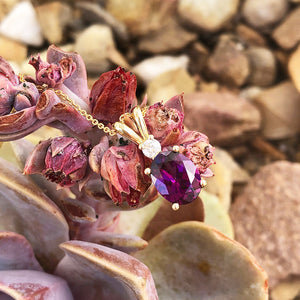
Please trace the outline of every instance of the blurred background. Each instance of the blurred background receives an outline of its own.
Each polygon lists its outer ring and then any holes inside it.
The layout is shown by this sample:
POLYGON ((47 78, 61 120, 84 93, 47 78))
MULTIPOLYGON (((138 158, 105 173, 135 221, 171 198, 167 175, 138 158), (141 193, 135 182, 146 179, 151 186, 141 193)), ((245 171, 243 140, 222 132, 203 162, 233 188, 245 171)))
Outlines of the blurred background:
POLYGON ((141 102, 146 93, 150 104, 160 101, 165 101, 177 94, 184 92, 185 122, 187 128, 205 133, 216 148, 215 154, 216 164, 213 168, 216 176, 208 181, 204 202, 221 210, 220 215, 214 215, 214 222, 226 227, 225 233, 235 238, 250 250, 269 274, 272 300, 300 299, 300 243, 298 219, 300 215, 300 145, 299 141, 300 119, 300 46, 300 0, 148 0, 38 1, 0 0, 0 55, 10 62, 16 72, 34 76, 34 68, 28 64, 29 56, 39 53, 45 61, 48 46, 54 44, 66 51, 77 51, 86 63, 90 88, 99 75, 120 65, 136 74, 138 81, 138 98, 141 102))

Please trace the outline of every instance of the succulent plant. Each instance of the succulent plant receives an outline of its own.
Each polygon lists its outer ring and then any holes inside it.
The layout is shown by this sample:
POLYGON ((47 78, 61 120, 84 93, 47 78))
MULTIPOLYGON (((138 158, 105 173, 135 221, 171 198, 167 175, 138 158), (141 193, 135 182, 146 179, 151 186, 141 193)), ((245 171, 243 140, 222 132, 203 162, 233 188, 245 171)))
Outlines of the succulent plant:
MULTIPOLYGON (((135 76, 121 68, 102 74, 89 92, 84 63, 78 54, 64 52, 52 45, 47 52, 47 63, 38 56, 29 60, 36 70, 36 78, 26 77, 23 83, 4 59, 0 58, 0 141, 10 141, 18 166, 0 158, 0 299, 73 299, 77 300, 116 299, 181 299, 230 299, 259 300, 268 298, 267 275, 257 264, 254 257, 241 245, 204 223, 204 208, 200 198, 190 204, 181 206, 179 213, 171 210, 169 203, 160 197, 151 183, 151 178, 143 172, 151 163, 151 159, 144 156, 137 145, 119 136, 110 136, 101 131, 76 109, 59 97, 58 90, 72 99, 75 104, 109 128, 125 113, 130 112, 137 105, 135 76), (23 138, 46 124, 61 130, 61 136, 50 137, 36 145, 23 138)), ((185 131, 183 127, 184 112, 182 95, 178 95, 163 103, 158 103, 149 107, 144 117, 148 130, 166 151, 178 144, 178 151, 194 163, 203 178, 213 175, 209 168, 213 161, 213 148, 204 134, 193 131, 185 131)), ((48 130, 42 127, 46 136, 48 130)))

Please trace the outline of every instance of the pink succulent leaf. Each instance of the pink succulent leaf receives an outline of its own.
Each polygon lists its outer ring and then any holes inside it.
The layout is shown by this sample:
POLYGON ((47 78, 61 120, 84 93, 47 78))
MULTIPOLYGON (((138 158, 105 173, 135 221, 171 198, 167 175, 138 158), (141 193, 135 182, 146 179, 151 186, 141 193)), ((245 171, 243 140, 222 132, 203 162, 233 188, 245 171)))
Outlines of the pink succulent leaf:
POLYGON ((144 249, 148 244, 146 241, 139 237, 131 235, 116 233, 100 231, 98 231, 89 237, 86 241, 93 243, 98 244, 112 248, 129 254, 129 253, 136 252, 136 251, 144 249))
POLYGON ((63 102, 54 92, 50 90, 46 90, 40 97, 36 107, 36 115, 38 119, 42 120, 50 118, 52 121, 57 120, 63 123, 73 131, 80 133, 85 132, 91 129, 92 127, 91 123, 87 119, 82 116, 72 107, 68 104, 63 102))
POLYGON ((207 136, 201 133, 194 131, 188 131, 183 133, 177 143, 180 145, 180 151, 190 159, 196 165, 200 172, 203 177, 209 177, 213 176, 212 171, 208 169, 209 166, 215 163, 213 159, 213 155, 214 149, 209 143, 207 136))
POLYGON ((170 108, 176 109, 177 110, 184 114, 184 102, 183 93, 179 95, 174 96, 165 103, 165 107, 170 108))
POLYGON ((9 299, 18 299, 22 300, 31 299, 56 300, 60 299, 67 300, 73 300, 73 297, 67 284, 64 280, 56 276, 52 275, 42 272, 30 270, 13 270, 11 271, 0 271, 0 290, 6 294, 14 298, 9 299))
POLYGON ((62 254, 57 245, 62 242, 68 240, 68 225, 62 213, 58 208, 29 177, 23 175, 15 166, 0 158, 0 228, 3 230, 16 232, 25 236, 33 247, 37 258, 43 267, 50 271, 54 267, 61 258, 62 254))
POLYGON ((71 57, 63 57, 59 62, 53 63, 43 62, 39 54, 35 57, 31 56, 29 63, 35 68, 36 72, 36 84, 41 85, 45 84, 49 87, 52 88, 56 87, 61 84, 64 80, 72 75, 76 69, 76 65, 71 57))
POLYGON ((109 187, 111 196, 114 202, 121 205, 123 201, 129 202, 128 204, 133 206, 137 205, 141 195, 144 194, 151 184, 151 180, 150 177, 144 174, 143 170, 150 164, 150 160, 145 157, 137 147, 135 144, 131 144, 124 146, 114 146, 108 149, 103 156, 101 164, 101 176, 109 182, 109 187))
POLYGON ((110 248, 86 242, 78 241, 70 241, 61 245, 61 248, 65 251, 66 255, 59 264, 56 270, 55 274, 65 279, 68 283, 76 300, 86 299, 93 300, 156 300, 158 299, 153 279, 149 270, 146 266, 127 254, 110 248))
POLYGON ((102 74, 98 80, 94 84, 91 90, 91 94, 90 95, 92 112, 93 116, 99 120, 110 123, 113 123, 119 120, 119 116, 131 110, 137 103, 136 94, 135 96, 137 84, 135 75, 129 72, 126 73, 124 69, 119 66, 116 70, 110 71, 102 74))
POLYGON ((50 64, 54 63, 57 64, 60 60, 63 68, 64 62, 63 58, 67 59, 67 61, 71 59, 75 63, 76 67, 72 75, 68 77, 64 80, 63 85, 84 101, 87 105, 89 101, 89 91, 87 83, 87 75, 85 65, 80 55, 74 52, 70 53, 64 51, 52 45, 48 48, 47 55, 47 60, 50 64))
POLYGON ((19 82, 18 78, 15 74, 12 68, 8 62, 2 57, 0 55, 0 78, 3 77, 7 78, 12 84, 13 85, 17 85, 19 82))
POLYGON ((36 259, 32 248, 28 241, 21 235, 13 232, 0 231, 0 270, 32 270, 43 271, 40 265, 36 259))
MULTIPOLYGON (((184 116, 183 112, 165 105, 161 103, 157 103, 151 106, 150 106, 146 113, 145 117, 145 121, 149 131, 161 144, 163 146, 167 146, 174 145, 183 131, 183 120, 184 116)), ((172 101, 176 103, 173 99, 172 101)))
POLYGON ((39 144, 28 159, 24 169, 25 174, 41 173, 49 180, 58 184, 63 187, 68 187, 72 186, 84 178, 87 171, 88 161, 89 143, 79 143, 76 139, 69 137, 57 137, 39 144), (43 167, 42 171, 39 170, 43 167))
POLYGON ((103 137, 97 145, 93 147, 93 148, 89 156, 89 164, 92 170, 95 172, 100 174, 101 170, 101 161, 104 154, 108 149, 109 147, 109 141, 107 136, 103 136, 103 137))

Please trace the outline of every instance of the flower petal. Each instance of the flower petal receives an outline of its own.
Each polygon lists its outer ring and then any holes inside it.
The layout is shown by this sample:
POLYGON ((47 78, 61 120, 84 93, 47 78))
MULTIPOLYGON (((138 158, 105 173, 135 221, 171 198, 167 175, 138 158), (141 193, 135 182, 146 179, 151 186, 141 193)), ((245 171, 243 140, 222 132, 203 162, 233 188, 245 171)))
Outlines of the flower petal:
POLYGON ((257 264, 254 258, 247 249, 238 243, 228 238, 217 231, 201 222, 190 221, 174 225, 165 230, 154 238, 145 249, 136 253, 135 257, 147 264, 151 271, 157 286, 158 295, 160 299, 170 299, 174 300, 191 299, 208 299, 221 300, 225 299, 238 300, 264 300, 268 299, 267 282, 267 275, 257 264))
POLYGON ((21 235, 17 234, 13 232, 6 232, 2 231, 0 234, 0 270, 33 270, 42 271, 41 267, 36 259, 32 248, 28 241, 21 235))
POLYGON ((0 159, 0 229, 17 232, 25 236, 30 242, 41 264, 48 269, 52 269, 57 263, 62 256, 62 252, 58 249, 57 245, 62 242, 68 240, 68 226, 62 213, 52 201, 27 177, 22 175, 20 171, 16 169, 13 165, 2 159, 0 159))
POLYGON ((143 300, 158 300, 153 280, 150 272, 146 266, 131 256, 119 251, 106 247, 90 243, 79 241, 71 241, 62 244, 61 247, 66 253, 66 255, 57 267, 56 274, 67 280, 75 298, 75 299, 104 300, 116 299, 121 300, 136 299, 143 300))
POLYGON ((32 299, 55 300, 61 299, 66 300, 73 300, 72 295, 68 286, 64 280, 55 276, 45 273, 37 271, 27 270, 13 270, 11 271, 0 271, 0 290, 14 299, 23 300, 32 299))

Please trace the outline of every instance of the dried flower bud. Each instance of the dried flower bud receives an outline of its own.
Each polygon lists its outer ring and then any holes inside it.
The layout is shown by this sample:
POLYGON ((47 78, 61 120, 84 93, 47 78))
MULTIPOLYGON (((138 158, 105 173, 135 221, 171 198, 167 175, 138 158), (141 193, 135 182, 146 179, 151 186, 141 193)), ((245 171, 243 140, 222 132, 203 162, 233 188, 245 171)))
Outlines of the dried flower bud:
POLYGON ((149 131, 161 144, 163 146, 175 145, 177 141, 181 134, 183 130, 183 122, 184 114, 180 111, 175 108, 170 107, 161 103, 157 103, 151 106, 150 106, 145 116, 145 121, 149 131))
POLYGON ((180 151, 185 155, 196 165, 200 172, 201 176, 208 177, 213 176, 212 171, 208 167, 214 163, 213 156, 214 147, 212 147, 209 143, 208 137, 201 133, 194 131, 188 131, 183 133, 177 143, 181 146, 180 151))
POLYGON ((109 191, 114 202, 119 205, 126 201, 130 206, 134 206, 138 205, 140 197, 144 194, 151 184, 151 180, 150 177, 145 175, 143 171, 150 163, 150 160, 145 157, 134 143, 128 145, 119 147, 115 146, 111 147, 103 155, 101 166, 101 174, 104 179, 108 180, 109 184, 109 191))
POLYGON ((72 186, 77 182, 84 178, 87 170, 88 162, 88 157, 89 143, 79 143, 76 139, 69 137, 56 137, 56 138, 42 142, 38 145, 36 147, 28 159, 24 169, 25 174, 41 173, 49 180, 58 184, 64 187, 68 187, 72 186))
POLYGON ((36 72, 36 83, 41 85, 42 84, 46 84, 50 87, 54 87, 62 83, 62 82, 73 74, 76 68, 76 65, 71 57, 63 57, 59 62, 59 64, 44 62, 41 59, 39 54, 37 57, 31 57, 29 63, 35 68, 36 72))
POLYGON ((119 120, 120 115, 124 114, 126 112, 130 111, 132 107, 136 106, 137 102, 136 95, 135 96, 137 84, 135 75, 129 72, 125 72, 123 68, 119 67, 117 69, 102 74, 98 80, 94 84, 91 90, 90 96, 91 102, 92 113, 94 117, 102 121, 113 123, 119 120))

